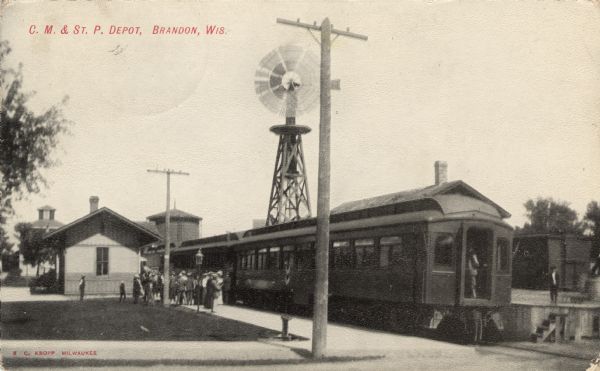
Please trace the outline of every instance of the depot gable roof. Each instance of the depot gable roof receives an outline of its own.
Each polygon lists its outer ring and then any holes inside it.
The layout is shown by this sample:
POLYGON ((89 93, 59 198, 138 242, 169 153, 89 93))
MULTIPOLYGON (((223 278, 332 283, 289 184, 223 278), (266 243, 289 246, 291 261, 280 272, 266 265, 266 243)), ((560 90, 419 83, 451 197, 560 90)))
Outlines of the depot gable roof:
POLYGON ((62 236, 69 230, 97 216, 104 214, 110 215, 131 228, 141 233, 151 239, 160 240, 162 237, 144 226, 134 222, 112 210, 106 207, 103 207, 84 216, 49 233, 44 238, 44 240, 56 238, 62 236))

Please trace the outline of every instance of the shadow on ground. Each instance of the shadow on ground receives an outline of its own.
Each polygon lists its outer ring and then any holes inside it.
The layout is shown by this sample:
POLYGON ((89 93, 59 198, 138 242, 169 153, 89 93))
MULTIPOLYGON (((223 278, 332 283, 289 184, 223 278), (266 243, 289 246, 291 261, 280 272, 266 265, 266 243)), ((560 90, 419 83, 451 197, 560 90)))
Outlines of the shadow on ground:
POLYGON ((201 312, 197 313, 184 310, 175 310, 158 305, 149 305, 126 303, 121 303, 114 299, 95 299, 83 301, 45 302, 23 302, 3 303, 1 307, 1 337, 6 340, 67 340, 170 341, 252 341, 277 337, 279 332, 201 312))

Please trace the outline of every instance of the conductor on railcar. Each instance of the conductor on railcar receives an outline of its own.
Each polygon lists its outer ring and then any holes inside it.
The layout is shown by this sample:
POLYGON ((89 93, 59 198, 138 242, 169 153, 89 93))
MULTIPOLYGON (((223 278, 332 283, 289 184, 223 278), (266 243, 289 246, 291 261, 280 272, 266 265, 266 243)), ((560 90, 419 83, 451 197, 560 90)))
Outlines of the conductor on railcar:
POLYGON ((468 251, 468 263, 467 261, 470 286, 472 298, 477 298, 477 281, 478 269, 480 265, 476 254, 473 248, 469 248, 468 251))

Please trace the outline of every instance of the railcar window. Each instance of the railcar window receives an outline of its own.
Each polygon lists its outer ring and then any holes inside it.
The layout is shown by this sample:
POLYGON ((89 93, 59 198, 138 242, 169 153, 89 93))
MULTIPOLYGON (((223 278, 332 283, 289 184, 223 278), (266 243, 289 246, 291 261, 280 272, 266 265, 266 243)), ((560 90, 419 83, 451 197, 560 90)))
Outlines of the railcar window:
POLYGON ((454 247, 455 243, 453 235, 449 233, 441 233, 437 235, 435 240, 434 257, 434 269, 443 270, 453 270, 454 266, 454 247))
POLYGON ((402 237, 398 236, 390 236, 386 237, 382 237, 380 240, 380 267, 386 267, 390 265, 398 265, 401 260, 400 257, 402 253, 402 237))
POLYGON ((297 261, 296 265, 298 270, 307 269, 314 269, 315 265, 315 251, 313 245, 309 243, 298 246, 296 253, 297 261))
POLYGON ((333 241, 334 263, 335 268, 349 268, 353 267, 353 260, 352 249, 349 241, 333 241))
POLYGON ((262 270, 267 269, 267 259, 268 249, 264 248, 258 251, 258 257, 257 262, 258 260, 257 268, 258 270, 262 270))
POLYGON ((246 262, 246 258, 245 253, 241 252, 237 255, 237 263, 238 270, 242 270, 245 269, 246 262))
POLYGON ((255 250, 252 250, 248 252, 247 263, 246 267, 248 268, 246 269, 256 269, 256 254, 255 250))
POLYGON ((291 245, 287 245, 289 246, 284 246, 282 250, 283 264, 283 268, 286 269, 288 268, 292 269, 294 264, 294 251, 295 247, 291 245))
POLYGON ((279 269, 281 268, 280 255, 280 247, 271 247, 269 250, 269 269, 279 269))
POLYGON ((509 241, 504 238, 497 238, 497 268, 498 272, 504 273, 508 273, 510 268, 509 262, 511 251, 509 245, 509 241))
POLYGON ((356 259, 356 263, 357 267, 370 267, 376 265, 376 258, 375 241, 372 239, 362 239, 355 241, 356 259))

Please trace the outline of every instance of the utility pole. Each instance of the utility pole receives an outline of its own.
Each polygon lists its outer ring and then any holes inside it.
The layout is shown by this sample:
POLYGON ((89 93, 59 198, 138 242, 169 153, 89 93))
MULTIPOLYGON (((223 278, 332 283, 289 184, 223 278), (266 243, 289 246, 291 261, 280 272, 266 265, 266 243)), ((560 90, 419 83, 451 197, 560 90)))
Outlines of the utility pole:
POLYGON ((163 305, 168 307, 170 304, 169 294, 170 284, 170 180, 171 174, 176 175, 189 175, 189 173, 169 169, 161 170, 154 170, 148 169, 147 172, 154 173, 166 174, 167 178, 166 206, 165 221, 165 242, 164 261, 163 276, 164 274, 163 287, 164 292, 163 299, 163 305))
POLYGON ((324 19, 321 25, 302 23, 298 20, 293 21, 277 18, 277 23, 284 24, 321 32, 320 99, 319 150, 318 182, 317 221, 316 252, 316 279, 314 297, 313 317, 312 350, 313 358, 321 358, 325 355, 327 335, 328 295, 329 228, 330 216, 330 136, 331 114, 331 90, 332 86, 331 75, 331 34, 335 35, 334 41, 337 37, 343 36, 367 41, 367 36, 349 32, 349 28, 345 31, 333 29, 328 18, 324 19))

